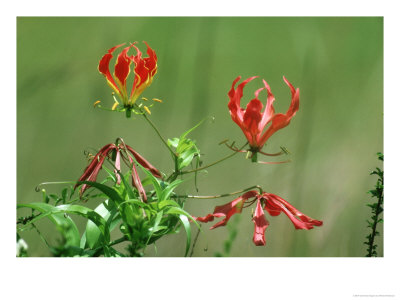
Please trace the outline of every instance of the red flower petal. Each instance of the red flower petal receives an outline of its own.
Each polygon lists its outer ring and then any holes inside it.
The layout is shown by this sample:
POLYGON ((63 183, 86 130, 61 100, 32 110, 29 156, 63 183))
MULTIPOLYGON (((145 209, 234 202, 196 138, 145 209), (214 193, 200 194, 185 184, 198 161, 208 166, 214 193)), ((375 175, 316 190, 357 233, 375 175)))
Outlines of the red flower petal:
POLYGON ((271 125, 261 137, 258 142, 259 145, 264 145, 269 138, 277 131, 289 125, 291 118, 295 115, 299 108, 299 89, 294 90, 294 88, 284 76, 284 80, 291 90, 292 98, 291 104, 286 114, 276 114, 271 117, 272 123, 271 125))
POLYGON ((276 205, 273 201, 265 201, 264 209, 272 216, 276 216, 280 215, 281 211, 281 207, 276 205))
POLYGON ((154 77, 157 71, 157 57, 155 51, 149 46, 147 42, 144 41, 147 47, 147 53, 149 57, 143 59, 145 63, 146 68, 148 69, 150 74, 150 78, 154 77))
POLYGON ((248 131, 245 124, 243 119, 245 110, 240 107, 240 101, 243 95, 243 89, 246 84, 259 76, 254 76, 247 79, 240 83, 236 89, 235 88, 236 83, 242 78, 239 76, 233 81, 231 90, 227 93, 230 99, 228 106, 232 120, 241 128, 246 137, 250 143, 252 139, 252 135, 248 131))
POLYGON ((132 154, 135 158, 138 163, 148 170, 156 177, 161 178, 161 172, 157 169, 144 158, 131 147, 127 145, 126 146, 126 147, 132 154))
POLYGON ((256 246, 262 246, 266 244, 265 237, 265 231, 267 228, 269 224, 265 217, 264 212, 261 205, 260 199, 258 199, 257 202, 257 206, 252 220, 255 225, 255 228, 253 237, 253 241, 256 246))
POLYGON ((197 217, 196 220, 202 222, 208 222, 213 221, 214 217, 220 218, 221 217, 226 217, 224 219, 214 225, 209 229, 213 229, 220 226, 224 226, 234 214, 242 212, 243 205, 248 199, 254 197, 258 195, 257 191, 252 190, 252 191, 247 192, 241 196, 228 203, 224 205, 215 207, 213 214, 210 214, 204 217, 197 217))
POLYGON ((263 113, 263 115, 262 119, 260 123, 260 131, 262 131, 266 125, 266 124, 270 122, 271 119, 275 112, 274 109, 273 104, 275 100, 275 98, 271 91, 270 87, 267 82, 263 79, 263 82, 265 87, 267 91, 267 101, 265 109, 263 113))
POLYGON ((252 99, 248 104, 243 117, 243 123, 246 130, 250 135, 251 136, 251 140, 249 140, 250 146, 257 147, 257 137, 260 132, 259 128, 259 124, 262 118, 262 116, 261 111, 263 106, 261 102, 257 99, 252 99))
POLYGON ((319 226, 323 225, 323 222, 318 220, 313 219, 305 215, 298 210, 289 203, 277 195, 265 193, 262 195, 265 196, 267 202, 271 202, 268 204, 277 208, 279 207, 289 218, 292 222, 296 229, 304 229, 308 230, 313 228, 313 226, 319 226))
POLYGON ((133 160, 129 155, 128 158, 132 167, 132 185, 136 187, 144 202, 147 202, 147 196, 137 171, 136 168, 135 164, 133 160))
MULTIPOLYGON (((87 167, 82 175, 78 180, 78 182, 80 181, 92 181, 92 182, 96 181, 99 172, 109 151, 116 148, 117 147, 113 144, 110 144, 106 145, 102 148, 100 150, 95 156, 87 167)), ((86 185, 88 184, 83 184, 81 188, 80 192, 81 196, 87 188, 90 188, 86 185)), ((80 184, 78 183, 74 186, 74 189, 80 184)))
POLYGON ((287 116, 291 118, 295 115, 299 108, 299 91, 298 87, 295 91, 295 89, 291 83, 283 76, 283 78, 285 82, 289 87, 291 91, 292 99, 291 104, 286 114, 287 116))
POLYGON ((126 97, 127 92, 126 89, 126 80, 130 72, 130 68, 131 60, 127 54, 128 50, 134 45, 130 45, 130 46, 124 48, 120 54, 118 56, 116 64, 114 70, 114 74, 119 83, 122 94, 126 97))
POLYGON ((120 150, 118 149, 116 149, 116 155, 115 164, 115 168, 114 172, 116 176, 117 180, 117 184, 120 184, 121 182, 121 178, 119 172, 121 171, 120 164, 120 150))
POLYGON ((120 92, 109 70, 109 63, 113 56, 112 54, 115 50, 116 49, 124 45, 125 44, 120 44, 108 50, 108 51, 102 58, 99 63, 98 69, 100 73, 101 73, 106 77, 107 81, 110 86, 116 93, 120 95, 120 92))

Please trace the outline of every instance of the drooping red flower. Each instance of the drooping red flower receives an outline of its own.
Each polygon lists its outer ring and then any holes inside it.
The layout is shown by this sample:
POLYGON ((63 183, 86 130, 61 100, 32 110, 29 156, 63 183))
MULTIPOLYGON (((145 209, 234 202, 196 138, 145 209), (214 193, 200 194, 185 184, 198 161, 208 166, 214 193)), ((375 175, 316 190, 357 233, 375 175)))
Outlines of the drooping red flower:
MULTIPOLYGON (((117 184, 120 184, 121 180, 119 172, 120 172, 120 162, 123 151, 127 150, 132 154, 135 159, 137 163, 141 165, 152 173, 156 177, 161 178, 161 173, 152 165, 139 154, 129 146, 122 143, 117 145, 115 144, 109 144, 100 149, 100 151, 95 155, 90 163, 86 168, 84 172, 78 181, 74 188, 75 188, 79 185, 81 181, 88 181, 95 182, 105 160, 109 155, 116 151, 115 155, 114 170, 117 180, 117 184)), ((132 185, 136 187, 141 197, 145 201, 147 201, 147 196, 140 179, 134 162, 132 158, 128 154, 127 156, 129 163, 130 167, 132 167, 132 185)), ((80 196, 89 188, 89 184, 84 183, 81 187, 80 192, 80 196)))
POLYGON ((289 108, 285 114, 279 113, 275 113, 273 105, 275 98, 269 86, 265 80, 263 79, 264 87, 255 91, 255 98, 248 103, 246 109, 241 108, 240 103, 245 85, 257 77, 258 76, 251 77, 241 82, 235 89, 235 86, 242 76, 238 76, 233 82, 232 87, 228 94, 230 100, 228 104, 232 120, 241 128, 249 143, 250 149, 253 153, 259 152, 270 137, 277 131, 285 127, 289 124, 291 119, 296 113, 299 107, 299 88, 295 89, 291 83, 284 77, 283 78, 285 82, 289 87, 291 91, 292 100, 289 108), (258 98, 260 92, 265 89, 267 92, 267 100, 264 111, 262 113, 263 105, 258 98))
POLYGON ((224 217, 225 218, 210 228, 211 230, 220 226, 225 226, 232 216, 237 213, 241 213, 245 203, 248 202, 247 207, 257 202, 257 205, 252 220, 255 225, 253 237, 253 241, 256 246, 261 246, 266 244, 265 237, 265 232, 269 224, 264 215, 264 209, 272 216, 278 216, 283 211, 289 218, 294 225, 296 229, 311 229, 315 226, 322 226, 323 222, 309 217, 300 212, 289 203, 280 197, 270 193, 263 193, 261 194, 254 190, 251 190, 230 202, 224 205, 216 207, 213 213, 203 217, 199 217, 195 218, 197 221, 206 223, 212 221, 216 218, 224 217))
POLYGON ((149 87, 157 71, 157 57, 155 51, 145 42, 147 49, 147 53, 148 57, 142 57, 142 52, 135 46, 136 42, 123 49, 117 57, 113 75, 111 73, 109 69, 109 63, 113 56, 113 52, 118 48, 125 44, 121 44, 111 48, 102 58, 99 63, 98 69, 106 78, 107 82, 122 101, 124 106, 131 108, 145 88, 149 87), (132 89, 129 91, 127 87, 127 78, 131 71, 130 67, 132 62, 134 63, 134 76, 132 89), (137 54, 129 56, 128 52, 132 47, 135 48, 137 54))

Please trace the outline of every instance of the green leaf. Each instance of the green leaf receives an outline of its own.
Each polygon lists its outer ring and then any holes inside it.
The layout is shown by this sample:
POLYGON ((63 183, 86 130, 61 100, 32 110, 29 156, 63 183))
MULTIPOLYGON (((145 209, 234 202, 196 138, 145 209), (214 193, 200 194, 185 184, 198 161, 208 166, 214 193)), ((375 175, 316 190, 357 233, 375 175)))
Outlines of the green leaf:
POLYGON ((30 221, 18 230, 23 230, 29 226, 33 223, 43 218, 47 218, 56 225, 57 229, 63 234, 66 241, 66 246, 74 246, 79 247, 80 241, 80 235, 77 227, 73 221, 69 216, 65 216, 64 212, 56 210, 54 206, 45 203, 31 203, 27 204, 18 204, 16 208, 30 208, 41 212, 41 214, 30 221))
POLYGON ((170 200, 163 200, 158 203, 158 207, 160 210, 167 206, 171 206, 180 208, 180 206, 176 201, 170 200))
MULTIPOLYGON (((84 235, 87 243, 90 248, 92 249, 99 246, 101 234, 101 232, 98 227, 93 221, 89 220, 88 220, 85 233, 84 235)), ((100 215, 107 223, 111 215, 111 212, 106 208, 106 204, 105 203, 101 203, 100 205, 96 207, 94 211, 100 215)))
POLYGON ((184 215, 180 214, 182 215, 179 215, 180 222, 181 222, 185 230, 186 234, 186 242, 185 257, 187 256, 191 245, 191 231, 190 224, 188 218, 184 215))
POLYGON ((125 190, 127 193, 129 198, 131 199, 135 198, 135 196, 133 191, 131 187, 127 182, 124 176, 119 172, 121 180, 121 181, 123 184, 125 188, 125 190))
POLYGON ((187 166, 191 163, 193 159, 195 154, 198 153, 197 149, 194 147, 186 151, 182 153, 181 153, 178 159, 178 168, 181 169, 182 169, 187 166))
POLYGON ((172 208, 168 208, 165 212, 165 214, 172 214, 179 215, 183 215, 187 217, 192 220, 197 227, 200 228, 200 226, 197 222, 189 213, 182 209, 178 207, 170 207, 172 208))
POLYGON ((154 222, 153 226, 149 228, 150 234, 146 243, 146 245, 148 244, 150 240, 154 233, 165 228, 165 226, 159 226, 160 223, 163 216, 163 212, 161 211, 159 212, 158 212, 154 221, 154 222))
POLYGON ((150 178, 156 193, 158 199, 161 199, 162 193, 162 189, 159 180, 149 171, 142 166, 143 165, 138 164, 138 165, 147 175, 150 178))
POLYGON ((97 226, 101 233, 105 243, 108 243, 110 240, 110 235, 106 220, 99 214, 93 210, 83 206, 77 205, 62 205, 55 208, 63 212, 80 215, 90 220, 97 226))
POLYGON ((80 181, 79 184, 86 184, 96 188, 102 192, 107 196, 113 201, 116 203, 120 203, 124 201, 123 200, 120 196, 117 191, 110 187, 96 182, 86 181, 80 181))
POLYGON ((162 191, 161 196, 159 199, 159 201, 162 200, 168 200, 171 194, 176 187, 184 181, 180 179, 177 179, 171 183, 162 191))
POLYGON ((198 124, 197 124, 193 127, 185 132, 180 136, 180 140, 184 139, 187 135, 203 123, 206 119, 201 120, 198 124))
POLYGON ((171 139, 168 139, 167 143, 169 147, 170 146, 171 148, 171 146, 175 148, 177 148, 177 147, 179 143, 179 138, 175 138, 171 139))

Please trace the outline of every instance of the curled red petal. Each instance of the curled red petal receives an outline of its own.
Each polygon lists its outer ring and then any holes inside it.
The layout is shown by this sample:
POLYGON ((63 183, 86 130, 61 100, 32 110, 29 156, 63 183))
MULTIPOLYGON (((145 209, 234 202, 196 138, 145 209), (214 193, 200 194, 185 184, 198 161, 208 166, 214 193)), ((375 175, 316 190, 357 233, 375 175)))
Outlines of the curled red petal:
POLYGON ((120 164, 120 150, 118 149, 116 149, 116 155, 115 164, 115 168, 114 172, 116 176, 117 180, 117 184, 120 184, 121 182, 121 178, 120 173, 121 169, 120 164))
POLYGON ((203 217, 194 217, 195 220, 201 222, 206 223, 214 220, 214 215, 212 214, 208 214, 207 216, 203 217))
MULTIPOLYGON (((116 148, 117 147, 113 144, 108 144, 101 148, 100 150, 95 156, 87 167, 82 175, 78 180, 78 182, 80 181, 96 181, 99 172, 109 151, 116 148)), ((81 188, 80 192, 81 196, 88 187, 87 184, 83 184, 81 188)), ((78 183, 74 186, 74 189, 80 184, 78 183)))
POLYGON ((257 147, 257 137, 260 133, 259 124, 262 118, 262 116, 261 111, 263 106, 261 102, 257 99, 252 99, 248 104, 243 117, 243 123, 246 130, 249 134, 251 136, 251 140, 249 140, 249 144, 252 146, 257 147))
POLYGON ((127 145, 126 146, 126 147, 132 154, 135 157, 136 161, 146 169, 150 171, 155 177, 161 178, 161 172, 157 169, 131 147, 127 145))
POLYGON ((267 101, 261 122, 260 123, 260 130, 261 132, 264 128, 270 121, 275 112, 274 109, 273 104, 275 100, 275 98, 271 91, 270 87, 267 82, 263 79, 263 81, 265 88, 267 91, 267 101))
POLYGON ((112 54, 115 50, 116 49, 124 45, 125 44, 121 44, 116 46, 115 46, 108 50, 108 51, 102 58, 99 62, 98 68, 99 72, 103 74, 106 78, 107 79, 107 83, 111 86, 116 93, 119 94, 121 93, 114 80, 109 70, 109 63, 113 56, 112 54))
POLYGON ((148 70, 149 70, 149 74, 151 78, 154 77, 157 71, 157 59, 156 52, 150 47, 146 41, 144 41, 147 47, 147 51, 148 57, 146 58, 144 58, 145 65, 148 70))
POLYGON ((146 86, 146 82, 148 82, 149 76, 149 72, 148 68, 146 68, 145 60, 142 58, 142 54, 140 50, 135 46, 134 46, 137 52, 137 55, 132 57, 133 63, 134 61, 135 67, 134 71, 135 73, 135 77, 130 97, 136 98, 139 96, 146 86))
POLYGON ((277 131, 289 125, 292 118, 295 115, 299 108, 299 89, 295 90, 292 84, 284 77, 284 80, 291 90, 292 98, 290 106, 286 114, 276 114, 270 117, 268 121, 272 121, 271 125, 259 139, 258 142, 259 145, 264 145, 269 138, 277 131))
POLYGON ((118 81, 123 95, 126 95, 127 91, 126 90, 126 80, 130 72, 130 68, 131 60, 128 56, 127 53, 132 46, 132 45, 129 46, 124 48, 120 54, 118 55, 116 64, 114 70, 114 74, 118 81))
POLYGON ((244 203, 250 198, 254 197, 258 195, 258 191, 251 190, 230 202, 224 205, 215 207, 213 214, 210 214, 204 217, 197 217, 196 220, 203 222, 209 222, 214 220, 214 217, 218 218, 225 217, 224 219, 214 225, 210 229, 218 228, 217 227, 226 225, 226 224, 233 215, 237 213, 241 213, 244 203))
POLYGON ((281 210, 280 206, 278 206, 271 201, 265 201, 264 208, 271 216, 276 216, 280 215, 281 211, 281 210))
POLYGON ((313 228, 315 226, 322 226, 324 222, 317 220, 313 219, 307 216, 298 210, 289 203, 277 195, 264 193, 264 195, 267 200, 265 201, 271 201, 270 205, 280 208, 289 218, 292 222, 296 229, 304 229, 308 230, 313 228))
POLYGON ((295 89, 291 83, 283 76, 283 78, 285 82, 289 87, 291 91, 292 99, 291 104, 286 114, 287 116, 291 118, 295 115, 299 108, 299 91, 298 87, 295 91, 295 89))
POLYGON ((265 231, 267 228, 269 224, 265 217, 263 209, 261 205, 260 199, 258 199, 256 209, 253 216, 252 220, 255 225, 254 233, 253 237, 253 241, 256 246, 262 246, 266 244, 265 237, 265 231))
POLYGON ((245 110, 240 107, 240 101, 243 95, 243 89, 247 83, 248 83, 259 76, 254 76, 246 79, 235 88, 236 83, 242 78, 239 76, 233 81, 231 89, 228 93, 230 100, 228 106, 232 120, 241 128, 246 137, 249 142, 253 139, 251 133, 247 129, 244 123, 244 118, 245 110))
POLYGON ((136 168, 135 164, 130 156, 128 156, 128 158, 132 166, 132 185, 136 187, 144 202, 147 202, 147 197, 146 193, 142 184, 136 168))

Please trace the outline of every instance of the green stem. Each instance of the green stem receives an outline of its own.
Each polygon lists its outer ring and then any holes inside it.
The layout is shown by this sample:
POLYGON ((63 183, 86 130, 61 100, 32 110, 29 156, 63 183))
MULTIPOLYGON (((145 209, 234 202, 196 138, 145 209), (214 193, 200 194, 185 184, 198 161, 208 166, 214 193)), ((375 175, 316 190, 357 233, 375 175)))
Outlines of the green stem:
POLYGON ((213 199, 231 196, 237 194, 243 193, 249 191, 253 189, 258 189, 260 193, 260 194, 264 192, 263 191, 262 187, 258 185, 253 185, 255 186, 252 186, 242 190, 230 193, 220 194, 221 195, 205 196, 187 195, 174 195, 170 197, 177 198, 185 198, 204 199, 213 199))
POLYGON ((77 182, 71 181, 61 181, 59 182, 43 182, 39 184, 35 187, 35 191, 38 192, 40 192, 40 186, 44 185, 57 184, 74 184, 77 182))
POLYGON ((201 224, 199 224, 200 228, 198 228, 198 231, 196 235, 193 243, 191 252, 189 256, 190 257, 194 256, 193 255, 196 244, 201 230, 201 224))
POLYGON ((184 171, 179 174, 186 174, 195 172, 200 171, 215 165, 234 156, 235 155, 241 150, 246 147, 248 143, 245 143, 239 150, 239 151, 236 151, 229 155, 225 157, 210 164, 203 167, 187 171, 184 171))
POLYGON ((145 113, 142 114, 146 120, 151 126, 155 131, 156 133, 164 144, 175 158, 177 155, 170 147, 166 141, 162 136, 161 134, 153 122, 149 119, 145 113))

